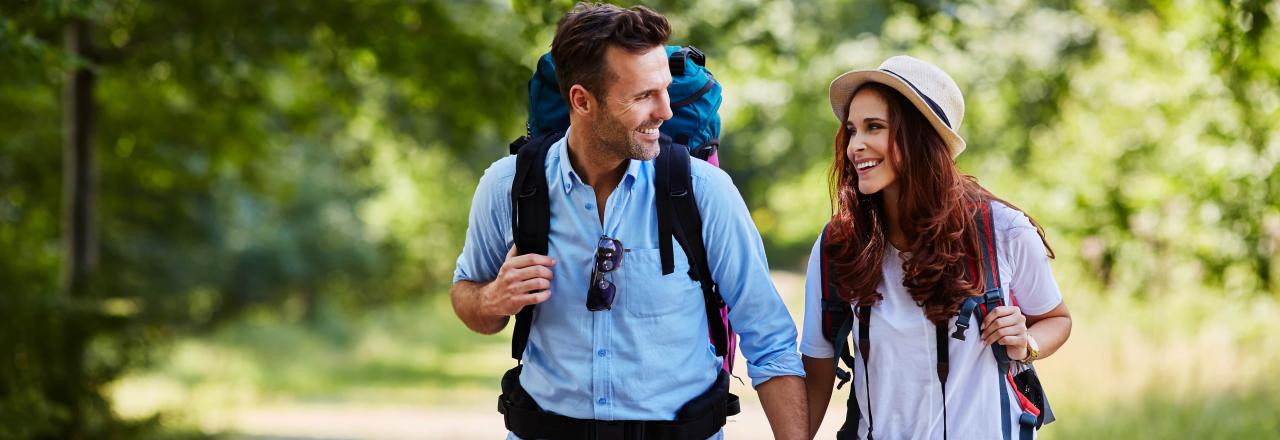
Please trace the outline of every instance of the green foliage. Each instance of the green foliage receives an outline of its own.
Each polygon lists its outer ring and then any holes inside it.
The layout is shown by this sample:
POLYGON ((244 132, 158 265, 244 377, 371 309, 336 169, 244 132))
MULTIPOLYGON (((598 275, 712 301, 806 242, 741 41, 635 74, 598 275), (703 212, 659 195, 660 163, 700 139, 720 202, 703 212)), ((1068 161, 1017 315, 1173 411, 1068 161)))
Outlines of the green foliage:
MULTIPOLYGON (((79 407, 92 438, 127 437, 146 427, 121 427, 100 392, 123 374, 151 363, 154 349, 182 335, 214 334, 250 348, 257 343, 216 332, 236 317, 268 315, 326 335, 324 345, 280 329, 262 329, 320 354, 362 342, 339 322, 423 296, 442 297, 466 228, 466 213, 477 177, 524 128, 524 87, 536 56, 547 50, 555 23, 572 1, 333 1, 11 0, 0 3, 0 196, 0 281, 0 437, 54 437, 79 407), (86 297, 62 297, 62 90, 68 70, 83 66, 95 73, 98 264, 86 297), (64 49, 63 26, 79 17, 93 24, 94 55, 77 58, 64 49), (69 404, 49 397, 63 383, 80 383, 93 392, 69 404), (84 341, 85 351, 63 346, 68 339, 84 341), (83 372, 67 360, 85 355, 83 372)), ((962 131, 970 146, 959 166, 1040 220, 1060 257, 1056 268, 1078 282, 1064 288, 1162 299, 1168 292, 1202 286, 1247 297, 1280 292, 1280 104, 1280 5, 1271 0, 1041 2, 978 0, 957 2, 661 0, 650 5, 672 18, 675 43, 697 45, 725 87, 723 159, 746 199, 776 267, 797 267, 829 215, 826 178, 836 126, 826 100, 827 83, 844 70, 873 67, 891 54, 908 53, 933 61, 955 76, 969 103, 962 131)), ((411 364, 369 362, 318 376, 415 381, 427 374, 411 364)), ((253 353, 289 352, 270 346, 253 353)))
POLYGON ((68 423, 72 406, 91 422, 84 430, 93 438, 123 436, 97 390, 146 359, 149 349, 177 335, 205 331, 256 306, 289 311, 287 319, 315 319, 322 299, 355 308, 415 296, 449 278, 446 255, 458 247, 466 219, 448 215, 469 200, 432 179, 452 175, 459 182, 475 182, 477 168, 502 151, 502 140, 513 135, 519 88, 530 72, 515 49, 471 22, 516 26, 511 15, 486 4, 373 2, 269 3, 243 1, 206 3, 107 1, 7 1, 0 12, 0 69, 6 72, 0 95, 0 244, 8 250, 0 268, 7 285, 3 295, 4 361, 0 370, 0 426, 14 437, 53 436, 68 423), (67 69, 87 65, 96 75, 94 133, 99 188, 96 217, 99 232, 98 268, 86 297, 67 300, 58 295, 61 254, 61 89, 67 69), (87 59, 73 59, 62 46, 62 26, 77 16, 93 22, 94 55, 87 59), (68 321, 87 332, 65 337, 93 342, 85 372, 67 367, 80 351, 62 345, 68 321), (79 403, 55 402, 48 396, 61 383, 81 383, 92 392, 79 403))

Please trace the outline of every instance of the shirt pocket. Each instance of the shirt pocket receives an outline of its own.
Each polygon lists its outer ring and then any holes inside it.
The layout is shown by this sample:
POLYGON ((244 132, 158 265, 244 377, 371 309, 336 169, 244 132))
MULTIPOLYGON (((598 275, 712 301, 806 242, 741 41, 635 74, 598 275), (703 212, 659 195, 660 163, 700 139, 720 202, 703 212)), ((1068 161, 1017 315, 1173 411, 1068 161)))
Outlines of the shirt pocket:
POLYGON ((659 249, 633 249, 628 251, 621 266, 618 270, 621 278, 616 300, 629 314, 639 317, 656 317, 669 315, 678 311, 702 307, 702 296, 700 284, 688 275, 690 268, 686 255, 678 245, 673 247, 673 257, 674 269, 671 274, 663 275, 661 268, 661 258, 659 249))

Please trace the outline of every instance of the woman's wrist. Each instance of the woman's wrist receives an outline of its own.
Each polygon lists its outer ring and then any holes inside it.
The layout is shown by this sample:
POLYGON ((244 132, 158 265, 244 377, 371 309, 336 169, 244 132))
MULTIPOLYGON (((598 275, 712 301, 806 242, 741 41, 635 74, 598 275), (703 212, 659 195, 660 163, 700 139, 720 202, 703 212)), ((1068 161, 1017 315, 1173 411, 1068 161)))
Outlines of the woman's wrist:
POLYGON ((1030 363, 1039 358, 1041 354, 1038 343, 1028 330, 1028 332, 1025 337, 1026 343, 1026 356, 1019 361, 1026 363, 1030 363))

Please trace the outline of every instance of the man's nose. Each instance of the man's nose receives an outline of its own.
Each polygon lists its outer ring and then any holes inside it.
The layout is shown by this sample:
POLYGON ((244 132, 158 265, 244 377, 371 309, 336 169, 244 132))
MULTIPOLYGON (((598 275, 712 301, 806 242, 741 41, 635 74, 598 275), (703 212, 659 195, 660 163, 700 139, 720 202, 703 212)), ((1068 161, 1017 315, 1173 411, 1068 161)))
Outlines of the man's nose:
POLYGON ((671 104, 669 95, 665 89, 660 92, 659 104, 653 116, 658 119, 665 121, 671 119, 673 116, 673 112, 670 105, 671 104))

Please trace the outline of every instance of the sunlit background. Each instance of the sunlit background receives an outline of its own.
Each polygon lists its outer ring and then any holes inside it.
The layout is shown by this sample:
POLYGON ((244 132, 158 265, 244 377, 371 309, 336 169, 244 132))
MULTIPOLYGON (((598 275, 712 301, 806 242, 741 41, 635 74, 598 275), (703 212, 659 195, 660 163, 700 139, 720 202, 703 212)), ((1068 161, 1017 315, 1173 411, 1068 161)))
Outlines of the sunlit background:
MULTIPOLYGON (((505 434, 495 407, 500 373, 512 365, 508 333, 488 337, 471 334, 452 313, 447 292, 477 178, 525 128, 527 80, 570 2, 402 0, 340 1, 0 0, 0 438, 299 438, 322 439, 499 438, 505 434), (75 132, 87 135, 89 155, 71 154, 75 132), (88 44, 81 51, 68 43, 77 36, 88 44), (93 173, 74 180, 77 165, 93 173)), ((838 74, 903 52, 934 62, 955 77, 966 97, 964 171, 1040 220, 1057 255, 1052 267, 1075 319, 1073 336, 1059 354, 1037 363, 1059 420, 1040 432, 1044 439, 1153 438, 1280 438, 1280 133, 1280 1, 786 1, 668 0, 647 4, 671 18, 675 43, 696 45, 724 87, 722 157, 764 237, 779 290, 795 314, 802 307, 804 258, 830 213, 826 182, 836 124, 827 103, 827 84, 838 74)), ((770 437, 753 390, 734 384, 749 407, 726 427, 730 438, 770 437)), ((823 429, 827 439, 844 412, 841 390, 823 429)))

